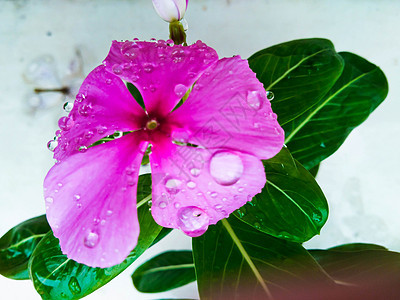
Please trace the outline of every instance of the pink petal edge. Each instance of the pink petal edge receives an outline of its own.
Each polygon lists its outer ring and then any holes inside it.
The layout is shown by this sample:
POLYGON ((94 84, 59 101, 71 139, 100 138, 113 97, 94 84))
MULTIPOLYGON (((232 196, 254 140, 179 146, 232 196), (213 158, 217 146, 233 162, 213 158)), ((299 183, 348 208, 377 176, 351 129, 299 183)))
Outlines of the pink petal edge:
POLYGON ((55 236, 59 239, 62 252, 69 258, 92 267, 109 267, 122 262, 136 245, 139 233, 136 204, 136 194, 139 168, 147 144, 138 133, 131 133, 121 138, 90 148, 85 152, 72 155, 54 166, 47 175, 44 182, 44 195, 46 203, 47 218, 55 236))

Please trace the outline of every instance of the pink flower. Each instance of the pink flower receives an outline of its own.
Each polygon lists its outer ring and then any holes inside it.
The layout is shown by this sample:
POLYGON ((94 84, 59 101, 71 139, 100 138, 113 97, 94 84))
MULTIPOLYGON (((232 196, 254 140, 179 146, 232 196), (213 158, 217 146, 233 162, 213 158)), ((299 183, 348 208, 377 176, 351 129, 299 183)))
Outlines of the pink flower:
POLYGON ((164 20, 168 22, 177 21, 181 20, 184 16, 185 13, 187 9, 188 3, 189 0, 152 0, 153 4, 154 7, 158 15, 164 20))
POLYGON ((263 86, 249 68, 247 61, 237 56, 218 60, 216 51, 199 41, 188 47, 170 45, 165 42, 114 41, 104 64, 94 69, 83 82, 73 108, 68 117, 60 118, 59 125, 62 130, 54 156, 58 161, 49 172, 44 183, 48 219, 55 236, 59 238, 62 251, 70 258, 93 267, 108 267, 122 262, 136 245, 139 232, 136 208, 136 194, 139 170, 143 155, 148 146, 152 145, 150 157, 153 183, 152 190, 152 214, 156 222, 165 227, 178 228, 193 237, 203 234, 210 224, 214 224, 242 206, 262 189, 266 181, 263 165, 260 159, 272 158, 283 147, 284 135, 268 102, 263 86), (139 106, 127 89, 124 80, 133 83, 143 96, 146 112, 139 106), (119 138, 93 147, 88 146, 117 131, 128 133, 119 138), (193 87, 188 98, 178 109, 174 110, 179 101, 193 87))

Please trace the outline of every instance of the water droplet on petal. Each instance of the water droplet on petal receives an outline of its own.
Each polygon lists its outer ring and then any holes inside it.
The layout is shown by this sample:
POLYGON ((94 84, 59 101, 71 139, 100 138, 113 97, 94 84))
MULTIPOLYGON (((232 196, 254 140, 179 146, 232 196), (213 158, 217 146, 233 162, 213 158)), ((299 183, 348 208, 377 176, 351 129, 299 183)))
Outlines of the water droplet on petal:
POLYGON ((187 206, 189 207, 184 207, 179 210, 177 214, 178 218, 177 223, 181 230, 186 234, 192 237, 196 237, 201 235, 208 229, 209 221, 209 216, 201 209, 197 207, 193 206, 187 206))
POLYGON ((137 43, 135 42, 130 42, 128 41, 123 44, 121 48, 121 54, 125 55, 126 57, 133 58, 136 54, 136 52, 139 47, 137 43))
POLYGON ((175 94, 179 97, 182 98, 185 94, 187 90, 187 87, 185 85, 181 84, 177 84, 174 89, 175 94))
POLYGON ((47 143, 47 147, 50 151, 54 152, 56 147, 58 146, 58 141, 56 140, 52 140, 47 143))
POLYGON ((71 292, 71 293, 75 295, 80 293, 81 292, 81 288, 78 281, 76 277, 72 276, 70 280, 69 281, 68 286, 71 292))
POLYGON ((178 179, 170 178, 166 180, 165 183, 166 190, 171 194, 176 194, 180 191, 180 187, 182 183, 182 181, 178 179))
POLYGON ((71 111, 73 107, 73 103, 71 102, 65 102, 63 106, 63 110, 68 113, 71 112, 71 111))
POLYGON ((247 100, 248 105, 254 109, 259 110, 262 106, 263 102, 263 98, 259 91, 248 91, 246 100, 247 100))
POLYGON ((92 106, 89 104, 84 104, 82 105, 78 108, 78 110, 79 114, 85 117, 88 116, 92 109, 92 106))
POLYGON ((167 207, 167 203, 163 201, 162 201, 158 204, 159 208, 164 209, 167 207))
POLYGON ((235 184, 239 180, 243 173, 244 168, 242 160, 239 156, 233 153, 225 151, 227 152, 218 152, 211 157, 210 166, 210 173, 213 178, 218 184, 226 186, 235 184))
POLYGON ((192 181, 188 181, 190 182, 187 182, 187 187, 191 189, 194 189, 196 187, 196 183, 192 181))
POLYGON ((61 130, 68 131, 73 125, 73 120, 68 117, 61 117, 58 122, 58 125, 61 130))
POLYGON ((79 149, 80 152, 86 152, 87 148, 88 150, 87 146, 80 146, 79 149))
POLYGON ((218 195, 218 193, 216 192, 212 192, 210 195, 211 198, 216 198, 218 195))
POLYGON ((190 171, 190 173, 193 175, 191 176, 198 177, 200 174, 200 169, 196 168, 192 168, 190 171))
POLYGON ((100 238, 97 232, 91 231, 92 232, 88 232, 84 239, 84 245, 89 248, 93 248, 97 246, 99 242, 100 238))
POLYGON ((243 186, 242 188, 241 186, 238 190, 238 192, 243 192, 244 190, 243 186))
POLYGON ((106 214, 107 216, 111 216, 113 212, 112 210, 107 210, 106 214))
POLYGON ((46 197, 45 201, 48 203, 53 203, 54 199, 51 197, 46 197))
POLYGON ((174 205, 174 206, 177 210, 180 206, 180 203, 179 202, 175 202, 174 205))
POLYGON ((274 93, 270 91, 266 91, 266 95, 268 100, 271 101, 274 99, 274 93))
POLYGON ((93 137, 94 133, 94 132, 90 130, 88 131, 84 134, 85 139, 86 138, 87 139, 91 139, 93 137))
POLYGON ((116 131, 113 135, 114 138, 119 138, 123 136, 123 132, 121 131, 116 131))
POLYGON ((154 70, 154 66, 152 64, 148 63, 146 64, 145 64, 143 68, 145 72, 150 73, 154 70))
POLYGON ((122 73, 122 69, 120 65, 119 64, 115 64, 114 66, 113 64, 112 71, 115 73, 113 74, 120 75, 122 73))
POLYGON ((74 197, 74 200, 79 201, 81 197, 79 194, 76 194, 72 197, 74 197))

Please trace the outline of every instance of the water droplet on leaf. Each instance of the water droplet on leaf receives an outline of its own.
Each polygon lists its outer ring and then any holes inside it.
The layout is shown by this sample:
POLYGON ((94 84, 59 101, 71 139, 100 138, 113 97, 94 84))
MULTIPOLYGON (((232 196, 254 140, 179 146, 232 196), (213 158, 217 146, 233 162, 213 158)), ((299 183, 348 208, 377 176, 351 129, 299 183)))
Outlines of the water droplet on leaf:
POLYGON ((266 95, 268 100, 271 101, 274 99, 274 93, 271 91, 266 91, 266 95))
POLYGON ((81 288, 78 281, 76 277, 72 276, 68 284, 68 286, 71 292, 75 295, 80 293, 81 292, 81 288))

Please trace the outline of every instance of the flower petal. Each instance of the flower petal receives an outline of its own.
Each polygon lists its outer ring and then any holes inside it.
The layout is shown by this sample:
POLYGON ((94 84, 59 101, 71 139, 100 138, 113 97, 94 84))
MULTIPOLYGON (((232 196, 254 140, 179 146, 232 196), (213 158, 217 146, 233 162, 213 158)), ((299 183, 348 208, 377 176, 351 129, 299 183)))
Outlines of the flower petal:
POLYGON ((146 108, 149 113, 155 115, 160 114, 164 115, 170 112, 191 86, 210 65, 217 61, 218 57, 214 49, 211 48, 199 41, 192 45, 185 47, 179 45, 169 46, 165 41, 151 42, 128 41, 122 42, 114 41, 107 57, 104 62, 106 66, 107 70, 134 84, 139 90, 143 97, 146 108))
POLYGON ((44 182, 44 194, 46 203, 47 217, 54 234, 60 241, 61 249, 69 258, 92 267, 108 267, 122 262, 136 245, 139 232, 136 205, 136 194, 139 168, 147 143, 141 139, 140 133, 135 132, 118 139, 90 148, 85 152, 72 155, 52 168, 47 175, 44 182))
POLYGON ((214 224, 245 204, 264 187, 266 181, 263 164, 257 157, 244 153, 227 149, 206 149, 184 146, 179 146, 166 141, 156 144, 150 156, 152 172, 153 187, 152 214, 156 222, 164 227, 179 228, 188 235, 194 237, 201 235, 207 230, 209 224, 214 224))
POLYGON ((58 147, 55 149, 54 158, 60 161, 69 156, 76 153, 81 149, 89 146, 100 139, 117 131, 130 131, 138 129, 142 126, 142 121, 146 116, 144 111, 140 106, 133 98, 121 79, 114 75, 106 71, 104 66, 99 66, 92 71, 84 81, 74 103, 74 106, 68 117, 62 117, 59 121, 59 126, 62 131, 58 143, 58 147))
POLYGON ((225 147, 251 153, 263 159, 271 158, 280 151, 284 142, 284 133, 277 121, 276 116, 272 111, 270 103, 266 97, 266 93, 263 87, 249 67, 247 61, 236 57, 220 60, 202 75, 195 85, 186 102, 169 116, 170 123, 176 123, 178 127, 189 129, 189 142, 208 148, 214 148, 225 147))
POLYGON ((164 20, 168 22, 170 22, 182 19, 185 13, 187 8, 188 0, 152 0, 153 4, 154 7, 158 15, 164 20))

